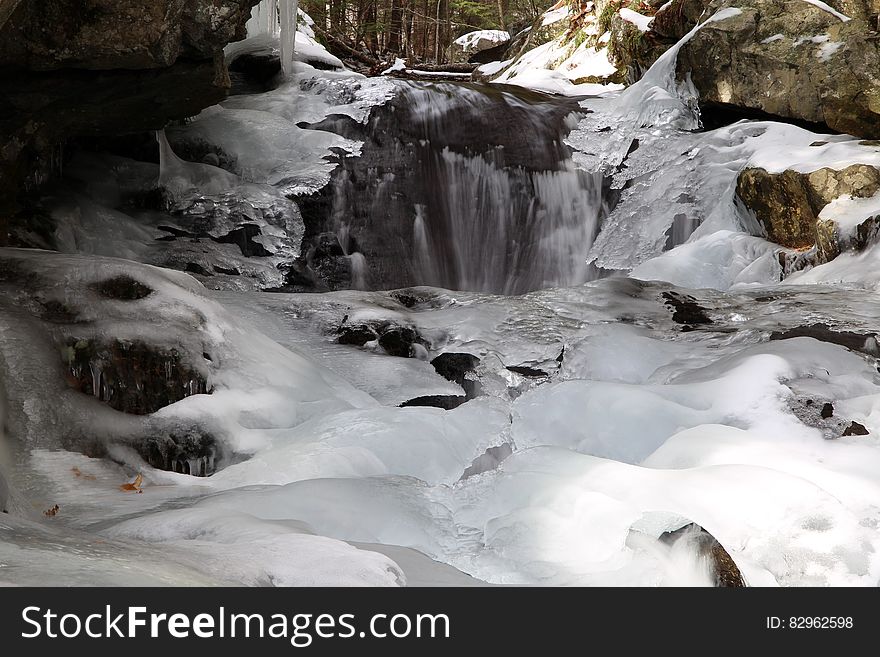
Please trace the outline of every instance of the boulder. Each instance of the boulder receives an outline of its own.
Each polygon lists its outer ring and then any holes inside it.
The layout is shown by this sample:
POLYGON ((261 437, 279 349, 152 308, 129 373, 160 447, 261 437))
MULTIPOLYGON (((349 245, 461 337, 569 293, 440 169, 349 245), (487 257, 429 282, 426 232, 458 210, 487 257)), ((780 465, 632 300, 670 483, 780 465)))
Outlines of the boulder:
POLYGON ((511 36, 508 32, 500 30, 480 30, 467 33, 454 40, 449 49, 448 58, 451 63, 462 63, 467 62, 475 55, 484 51, 497 48, 510 42, 511 36))
POLYGON ((761 168, 747 168, 740 173, 737 182, 737 194, 747 209, 751 211, 764 229, 768 239, 790 249, 817 249, 817 263, 828 262, 848 248, 863 249, 875 236, 876 220, 866 219, 851 236, 842 234, 834 220, 819 218, 825 208, 840 197, 869 198, 880 192, 880 169, 867 165, 855 164, 840 170, 824 168, 808 173, 786 170, 780 173, 771 173, 761 168))
POLYGON ((803 0, 713 0, 702 15, 709 16, 725 8, 739 8, 740 14, 704 26, 681 49, 677 63, 678 79, 690 77, 703 105, 731 106, 811 123, 827 125, 832 130, 870 138, 880 137, 880 36, 877 32, 877 3, 873 0, 849 0, 828 2, 853 18, 847 20, 803 0))

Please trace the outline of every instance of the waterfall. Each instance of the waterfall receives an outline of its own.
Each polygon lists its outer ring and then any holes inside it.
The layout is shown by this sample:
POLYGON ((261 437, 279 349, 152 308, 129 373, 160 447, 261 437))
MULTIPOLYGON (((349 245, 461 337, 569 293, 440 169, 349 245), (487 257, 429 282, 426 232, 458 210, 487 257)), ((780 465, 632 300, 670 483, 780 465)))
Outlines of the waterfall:
POLYGON ((447 288, 513 294, 543 288, 579 284, 588 280, 586 255, 597 231, 602 189, 601 178, 575 170, 531 172, 521 168, 504 169, 483 156, 461 155, 445 149, 434 158, 437 194, 430 210, 422 209, 415 222, 416 253, 419 257, 418 268, 422 282, 447 288))
POLYGON ((575 285, 591 280, 587 257, 605 211, 603 204, 603 176, 576 169, 562 140, 572 123, 566 119, 579 109, 575 101, 540 96, 528 91, 463 84, 411 84, 404 84, 393 108, 374 116, 369 125, 374 138, 366 141, 360 158, 347 158, 328 192, 330 209, 325 225, 314 232, 335 231, 347 254, 358 250, 366 256, 372 285, 383 288, 421 285, 502 294, 519 294, 543 288, 575 285))
POLYGON ((292 74, 296 41, 296 35, 298 15, 298 0, 263 0, 252 9, 251 17, 246 24, 248 38, 263 35, 279 39, 280 53, 280 59, 283 73, 286 77, 292 74))

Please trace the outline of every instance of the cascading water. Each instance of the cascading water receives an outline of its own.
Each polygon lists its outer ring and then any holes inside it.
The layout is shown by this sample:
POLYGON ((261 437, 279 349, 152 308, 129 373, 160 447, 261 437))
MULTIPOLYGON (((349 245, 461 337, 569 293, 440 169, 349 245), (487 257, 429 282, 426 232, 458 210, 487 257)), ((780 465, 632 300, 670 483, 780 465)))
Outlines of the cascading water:
POLYGON ((519 89, 448 83, 433 84, 403 83, 395 99, 371 118, 361 156, 344 160, 327 195, 329 209, 316 233, 334 232, 347 256, 355 250, 365 255, 373 287, 428 285, 450 289, 515 294, 543 288, 579 284, 591 279, 586 259, 603 213, 603 176, 576 169, 562 140, 572 125, 577 103, 567 99, 554 99, 519 89))
POLYGON ((288 77, 293 71, 293 67, 298 13, 298 0, 263 0, 254 7, 250 18, 246 25, 248 38, 264 35, 279 39, 280 51, 280 58, 283 74, 288 77))

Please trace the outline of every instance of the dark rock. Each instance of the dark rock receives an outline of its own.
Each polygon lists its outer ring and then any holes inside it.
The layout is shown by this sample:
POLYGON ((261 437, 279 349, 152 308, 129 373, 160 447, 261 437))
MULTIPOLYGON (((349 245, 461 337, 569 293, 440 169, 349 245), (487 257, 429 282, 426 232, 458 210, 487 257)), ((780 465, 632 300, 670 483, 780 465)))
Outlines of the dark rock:
POLYGON ((870 433, 865 426, 860 423, 853 421, 845 431, 844 430, 843 436, 847 437, 850 436, 864 436, 870 433))
POLYGON ((834 329, 823 323, 818 323, 809 326, 805 326, 774 332, 770 335, 770 340, 781 340, 799 337, 809 337, 821 341, 846 347, 851 350, 873 356, 880 356, 880 348, 878 348, 877 336, 873 334, 864 334, 834 329))
POLYGON ((216 470, 220 452, 218 444, 214 437, 199 429, 184 432, 173 432, 162 435, 153 436, 133 444, 134 448, 148 464, 157 469, 195 476, 204 477, 212 475, 216 470))
POLYGON ((219 274, 234 276, 240 276, 241 272, 235 268, 225 268, 218 265, 212 265, 213 271, 219 274))
POLYGON ((673 315, 672 320, 676 323, 690 326, 712 324, 713 322, 709 317, 705 309, 700 306, 693 297, 673 292, 664 292, 662 295, 666 305, 673 309, 673 315))
POLYGON ((502 445, 489 447, 485 453, 476 458, 468 468, 461 475, 460 480, 464 480, 472 476, 495 469, 502 462, 513 453, 512 446, 508 443, 503 443, 502 445))
POLYGON ((506 56, 510 48, 510 40, 493 47, 479 51, 471 55, 467 61, 470 63, 485 64, 497 61, 503 61, 507 59, 506 56))
POLYGON ((482 394, 482 387, 479 381, 474 378, 468 378, 468 375, 473 373, 480 363, 480 358, 466 353, 450 353, 439 354, 430 362, 436 372, 448 380, 458 384, 464 389, 465 395, 468 400, 478 397, 482 394))
POLYGON ((383 332, 379 338, 379 344, 390 356, 405 357, 409 357, 413 355, 413 345, 422 341, 416 331, 407 327, 394 327, 383 332))
POLYGON ((184 267, 184 271, 204 276, 213 276, 213 274, 200 264, 192 262, 188 262, 184 267))
POLYGON ((34 70, 52 70, 74 68, 97 70, 123 69, 136 70, 169 67, 182 57, 210 58, 231 41, 245 38, 244 26, 250 15, 250 9, 258 0, 89 0, 42 0, 38 2, 22 1, 0 27, 0 63, 5 66, 34 70))
POLYGON ((97 292, 102 296, 109 299, 129 301, 142 299, 150 295, 153 291, 150 287, 126 275, 121 275, 96 283, 94 287, 97 292))
POLYGON ((274 81, 281 72, 280 58, 278 54, 260 51, 261 52, 242 53, 229 62, 228 67, 231 83, 231 94, 246 94, 261 93, 271 90, 274 86, 274 81))
POLYGON ((68 384, 74 389, 98 399, 119 411, 138 415, 149 414, 192 395, 209 393, 207 382, 203 375, 185 362, 181 354, 174 348, 152 346, 140 341, 115 340, 102 343, 92 339, 69 339, 65 345, 64 353, 68 384))
POLYGON ((41 314, 41 318, 51 323, 64 324, 76 323, 80 315, 79 310, 59 300, 52 299, 42 302, 43 310, 41 314))
POLYGON ((0 238, 6 239, 8 220, 16 220, 29 201, 27 195, 59 172, 63 156, 63 143, 71 138, 129 134, 162 128, 171 120, 187 118, 225 98, 230 84, 222 53, 227 42, 245 37, 245 23, 256 0, 61 0, 28 1, 4 0, 0 19, 0 97, 4 98, 0 112, 0 238))
POLYGON ((220 243, 228 243, 237 245, 242 253, 245 257, 264 257, 273 255, 263 245, 253 240, 254 237, 261 235, 261 231, 258 225, 252 224, 245 224, 214 240, 220 243))
POLYGON ((822 419, 826 419, 831 418, 834 413, 834 408, 832 403, 828 402, 823 405, 821 411, 821 415, 822 419))
POLYGON ((378 335, 370 326, 364 325, 350 325, 339 328, 337 341, 341 344, 363 346, 367 343, 378 339, 378 335))
POLYGON ((713 566, 716 587, 734 587, 738 588, 747 586, 740 570, 731 556, 715 537, 703 528, 698 525, 692 523, 673 532, 666 532, 660 538, 661 542, 672 543, 683 538, 693 542, 699 553, 710 560, 713 566))
POLYGON ((466 374, 473 372, 480 363, 480 358, 467 353, 456 353, 451 352, 438 355, 430 363, 438 373, 446 379, 461 385, 464 383, 466 374))
POLYGON ((549 376, 549 374, 542 370, 528 366, 522 365, 515 366, 507 366, 506 370, 519 374, 528 378, 544 378, 549 376))
POLYGON ((403 402, 399 407, 409 407, 416 406, 440 408, 446 410, 452 410, 469 400, 465 395, 432 395, 430 396, 422 396, 403 402))

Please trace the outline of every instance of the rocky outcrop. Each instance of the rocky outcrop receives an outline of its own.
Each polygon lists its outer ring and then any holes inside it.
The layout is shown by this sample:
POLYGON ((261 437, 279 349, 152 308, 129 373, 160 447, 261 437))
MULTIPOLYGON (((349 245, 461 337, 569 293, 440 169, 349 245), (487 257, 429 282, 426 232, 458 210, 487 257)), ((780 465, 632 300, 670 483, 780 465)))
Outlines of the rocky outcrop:
POLYGON ((772 173, 760 168, 748 168, 739 174, 736 191, 746 208, 753 213, 766 232, 767 238, 787 248, 804 250, 816 247, 816 264, 828 262, 845 250, 851 248, 860 249, 867 245, 876 234, 876 220, 868 219, 857 229, 852 237, 843 236, 833 220, 819 218, 823 210, 833 201, 841 197, 869 198, 880 192, 880 169, 871 166, 855 164, 840 170, 824 168, 808 173, 786 170, 780 173, 772 173))
MULTIPOLYGON (((0 94, 4 99, 0 115, 0 212, 4 220, 18 208, 25 193, 43 183, 63 160, 60 144, 72 137, 126 134, 162 128, 169 120, 183 119, 224 98, 230 85, 221 50, 229 41, 242 38, 254 0, 26 0, 0 2, 0 94)), ((0 240, 5 240, 6 229, 0 220, 0 240)))
POLYGON ((480 30, 462 35, 451 44, 448 55, 449 61, 453 63, 462 63, 470 61, 476 54, 489 50, 493 50, 504 46, 510 42, 510 34, 505 31, 497 30, 480 30))
POLYGON ((92 339, 70 339, 63 350, 67 368, 67 381, 70 386, 107 404, 116 410, 139 415, 149 414, 192 395, 209 393, 205 377, 194 368, 185 363, 181 353, 173 348, 158 347, 139 341, 115 340, 105 343, 92 339))
POLYGON ((255 3, 248 0, 44 0, 27 1, 18 4, 2 27, 0 43, 0 62, 6 67, 38 71, 78 68, 98 70, 166 68, 180 59, 210 59, 228 43, 245 37, 244 26, 255 3))
POLYGON ((876 17, 880 10, 874 0, 829 0, 828 4, 853 19, 847 20, 803 0, 712 0, 702 15, 709 16, 722 9, 739 8, 739 14, 705 26, 680 50, 677 67, 679 78, 690 77, 704 105, 732 106, 806 122, 826 125, 833 130, 870 138, 880 137, 880 39, 876 17))

